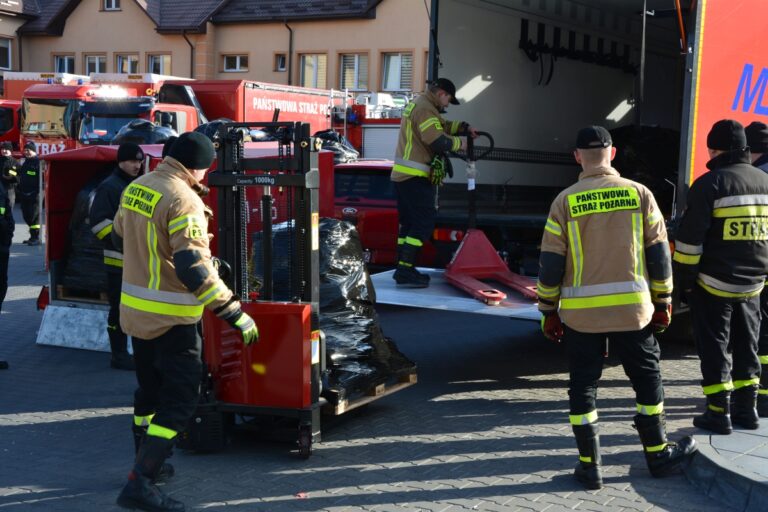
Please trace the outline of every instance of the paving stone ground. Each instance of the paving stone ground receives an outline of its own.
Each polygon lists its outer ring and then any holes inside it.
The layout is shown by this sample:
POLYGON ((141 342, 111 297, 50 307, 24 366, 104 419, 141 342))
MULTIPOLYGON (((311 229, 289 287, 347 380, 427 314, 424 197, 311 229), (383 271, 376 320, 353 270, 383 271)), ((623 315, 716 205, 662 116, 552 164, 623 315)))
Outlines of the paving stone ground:
MULTIPOLYGON (((309 460, 298 459, 292 435, 265 436, 240 432, 224 452, 202 455, 177 451, 172 460, 179 474, 163 488, 193 510, 262 511, 559 511, 563 510, 606 511, 664 510, 702 512, 730 510, 690 485, 683 475, 653 480, 647 471, 632 423, 634 396, 620 366, 609 359, 603 378, 599 399, 606 487, 599 491, 581 491, 570 476, 577 456, 567 419, 567 371, 562 347, 547 342, 532 323, 451 313, 382 307, 379 311, 384 330, 419 367, 419 383, 324 424, 323 437, 309 460)), ((33 303, 44 280, 42 250, 17 244, 12 247, 9 294, 0 317, 0 358, 8 359, 12 369, 0 372, 0 511, 110 511, 131 465, 132 441, 130 432, 133 374, 109 369, 107 354, 35 345, 35 334, 41 318, 33 303)), ((693 432, 691 417, 700 405, 697 359, 691 346, 667 343, 663 348, 668 426, 672 439, 693 432)), ((15 238, 18 243, 28 235, 21 225, 15 238)))

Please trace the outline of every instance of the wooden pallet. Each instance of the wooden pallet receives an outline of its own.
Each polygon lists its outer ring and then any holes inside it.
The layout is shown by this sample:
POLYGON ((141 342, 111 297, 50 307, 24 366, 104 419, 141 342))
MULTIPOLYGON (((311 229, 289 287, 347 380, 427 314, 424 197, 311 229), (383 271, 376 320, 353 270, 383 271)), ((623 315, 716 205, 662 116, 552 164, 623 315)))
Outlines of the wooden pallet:
POLYGON ((104 304, 108 303, 108 292, 87 290, 69 287, 62 285, 57 285, 57 300, 72 301, 97 304, 104 304))
POLYGON ((328 404, 323 407, 323 412, 329 414, 337 416, 403 389, 417 383, 417 373, 410 373, 399 376, 396 382, 379 384, 371 388, 363 395, 356 398, 346 398, 342 400, 337 404, 328 404))

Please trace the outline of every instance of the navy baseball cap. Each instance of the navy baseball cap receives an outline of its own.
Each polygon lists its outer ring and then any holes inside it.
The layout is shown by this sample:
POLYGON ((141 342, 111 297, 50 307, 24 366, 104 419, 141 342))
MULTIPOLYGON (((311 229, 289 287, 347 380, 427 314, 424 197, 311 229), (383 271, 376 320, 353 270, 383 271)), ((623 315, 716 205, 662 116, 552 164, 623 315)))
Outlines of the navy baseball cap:
POLYGON ((589 149, 606 148, 612 146, 612 139, 608 130, 601 126, 594 125, 580 129, 577 135, 576 147, 579 149, 589 149))
POLYGON ((456 96, 456 88, 452 81, 448 79, 444 78, 438 78, 434 83, 435 86, 441 89, 450 95, 451 95, 450 103, 454 105, 458 105, 460 104, 456 96))

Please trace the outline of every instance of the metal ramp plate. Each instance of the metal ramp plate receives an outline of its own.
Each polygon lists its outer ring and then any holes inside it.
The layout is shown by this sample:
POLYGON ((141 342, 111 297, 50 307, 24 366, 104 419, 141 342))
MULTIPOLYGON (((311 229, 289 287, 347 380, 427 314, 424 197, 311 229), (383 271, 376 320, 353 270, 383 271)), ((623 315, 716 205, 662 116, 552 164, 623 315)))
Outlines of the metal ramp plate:
MULTIPOLYGON (((489 306, 475 299, 449 284, 443 277, 444 270, 419 268, 421 272, 429 273, 431 280, 429 287, 425 288, 413 288, 397 287, 392 277, 394 270, 379 273, 371 276, 375 290, 377 303, 384 304, 470 313, 498 316, 539 322, 541 317, 535 302, 525 299, 518 293, 502 286, 498 288, 508 293, 508 297, 498 305, 489 306)), ((496 287, 501 286, 496 283, 490 282, 496 287)))

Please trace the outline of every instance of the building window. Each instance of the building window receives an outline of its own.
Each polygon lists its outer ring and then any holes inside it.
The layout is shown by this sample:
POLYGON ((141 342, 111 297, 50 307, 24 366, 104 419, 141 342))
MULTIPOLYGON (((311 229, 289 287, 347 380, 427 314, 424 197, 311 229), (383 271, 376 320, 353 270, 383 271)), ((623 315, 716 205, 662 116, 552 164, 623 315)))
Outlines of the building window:
POLYGON ((0 69, 8 70, 11 69, 11 65, 12 61, 11 56, 11 39, 0 38, 0 69))
POLYGON ((223 68, 224 72, 243 72, 248 71, 248 55, 224 55, 223 58, 223 68))
POLYGON ((54 55, 54 69, 56 73, 68 73, 73 74, 75 66, 75 57, 72 55, 54 55))
POLYGON ((85 55, 85 74, 96 73, 102 73, 106 72, 106 56, 102 55, 85 55))
POLYGON ((150 73, 165 75, 171 75, 171 56, 166 54, 164 55, 148 55, 148 62, 147 71, 150 73))
POLYGON ((286 54, 275 54, 274 71, 282 72, 286 71, 287 67, 287 58, 286 54))
POLYGON ((120 0, 103 0, 103 9, 106 10, 120 10, 120 0))
POLYGON ((299 81, 301 86, 325 89, 326 85, 327 55, 323 54, 305 54, 300 57, 299 81))
POLYGON ((386 53, 383 55, 382 90, 389 91, 408 91, 412 90, 413 60, 411 53, 386 53))
POLYGON ((342 90, 346 89, 353 90, 368 90, 368 55, 364 54, 342 54, 340 60, 340 79, 339 83, 342 90))
POLYGON ((139 73, 139 60, 138 55, 132 54, 117 54, 116 57, 116 72, 121 73, 139 73))

